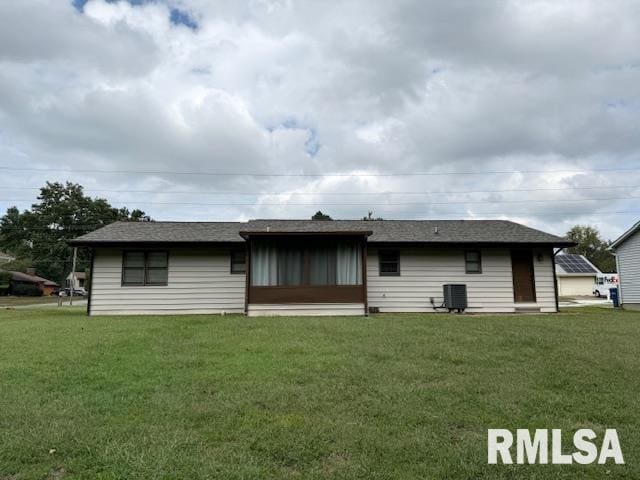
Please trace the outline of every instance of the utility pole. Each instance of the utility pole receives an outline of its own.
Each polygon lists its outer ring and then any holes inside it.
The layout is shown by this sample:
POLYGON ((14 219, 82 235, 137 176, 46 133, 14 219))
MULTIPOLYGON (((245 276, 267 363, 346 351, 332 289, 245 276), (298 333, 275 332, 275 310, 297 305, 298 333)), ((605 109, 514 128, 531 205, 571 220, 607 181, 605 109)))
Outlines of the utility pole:
POLYGON ((74 247, 73 259, 72 266, 71 278, 70 297, 70 306, 74 305, 73 304, 73 298, 75 283, 75 272, 76 268, 77 252, 77 247, 74 247))

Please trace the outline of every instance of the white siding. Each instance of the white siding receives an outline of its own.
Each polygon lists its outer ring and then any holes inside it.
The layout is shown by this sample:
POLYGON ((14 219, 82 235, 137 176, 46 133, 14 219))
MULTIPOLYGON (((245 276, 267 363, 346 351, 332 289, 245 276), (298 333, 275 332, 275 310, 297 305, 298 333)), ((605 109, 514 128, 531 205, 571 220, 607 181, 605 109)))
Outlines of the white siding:
POLYGON ((230 274, 230 259, 229 250, 217 249, 190 249, 169 249, 168 286, 121 286, 122 249, 97 249, 94 259, 91 298, 91 314, 167 314, 190 313, 244 313, 245 291, 245 274, 230 274))
POLYGON ((291 315, 295 316, 326 315, 364 315, 365 311, 365 307, 363 303, 358 304, 352 303, 341 304, 333 303, 322 304, 310 303, 304 304, 250 304, 248 308, 248 316, 272 316, 291 315))
POLYGON ((593 296, 593 288, 596 282, 596 276, 562 276, 558 275, 558 287, 560 296, 593 296))
POLYGON ((640 231, 636 231, 619 246, 616 250, 619 271, 618 272, 620 280, 621 300, 623 305, 640 305, 640 231))
MULTIPOLYGON (((442 285, 446 283, 463 283, 467 285, 469 312, 514 312, 517 307, 528 307, 546 312, 555 312, 555 303, 552 266, 550 251, 535 251, 543 254, 542 261, 534 260, 537 303, 514 304, 510 250, 491 248, 482 250, 482 274, 465 274, 464 250, 451 248, 425 248, 401 249, 401 275, 397 277, 379 276, 377 249, 370 245, 367 264, 368 306, 378 308, 383 312, 433 312, 429 299, 433 296, 437 305, 442 304, 442 285)), ((244 313, 245 289, 245 275, 230 274, 229 251, 220 249, 169 249, 168 286, 121 286, 122 249, 97 249, 94 262, 91 298, 91 314, 169 314, 192 313, 244 313)), ((249 305, 249 315, 361 315, 365 312, 363 304, 316 304, 260 305, 249 305)))
POLYGON ((468 312, 513 312, 518 308, 539 308, 543 312, 556 312, 553 272, 550 250, 534 250, 534 265, 537 303, 518 304, 514 303, 510 250, 493 248, 482 249, 482 274, 465 274, 464 249, 446 248, 400 249, 401 276, 379 276, 378 265, 378 252, 375 247, 369 246, 367 273, 368 303, 369 307, 378 307, 381 312, 433 312, 429 297, 433 297, 437 306, 443 302, 442 285, 448 283, 463 283, 467 285, 468 305, 468 312), (536 260, 537 252, 543 255, 542 261, 536 260))

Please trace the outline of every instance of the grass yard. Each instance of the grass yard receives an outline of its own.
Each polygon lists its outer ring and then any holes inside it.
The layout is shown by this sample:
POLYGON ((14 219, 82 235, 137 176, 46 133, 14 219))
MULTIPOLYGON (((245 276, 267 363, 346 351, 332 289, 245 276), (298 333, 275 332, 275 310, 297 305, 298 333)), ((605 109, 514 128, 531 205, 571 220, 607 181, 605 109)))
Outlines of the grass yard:
MULTIPOLYGON (((8 307, 29 305, 44 304, 57 304, 58 298, 57 296, 24 297, 12 296, 0 296, 0 308, 8 307)), ((69 303, 67 299, 65 299, 65 303, 69 303)))
POLYGON ((640 478, 640 313, 582 308, 558 315, 513 316, 379 315, 366 318, 247 318, 239 316, 86 317, 81 309, 0 310, 0 479, 145 478, 207 479, 452 478, 640 478), (487 428, 562 428, 566 435, 565 450, 572 451, 571 437, 577 428, 592 428, 599 434, 598 448, 605 428, 617 428, 626 465, 487 466, 487 428))

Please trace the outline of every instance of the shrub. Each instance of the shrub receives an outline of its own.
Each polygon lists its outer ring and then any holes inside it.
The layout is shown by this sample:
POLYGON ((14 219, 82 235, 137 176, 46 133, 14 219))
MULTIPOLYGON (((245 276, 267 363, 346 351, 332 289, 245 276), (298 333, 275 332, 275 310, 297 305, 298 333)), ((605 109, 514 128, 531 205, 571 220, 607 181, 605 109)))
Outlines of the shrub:
POLYGON ((26 284, 15 284, 11 290, 13 295, 20 296, 42 296, 42 291, 36 285, 26 284))

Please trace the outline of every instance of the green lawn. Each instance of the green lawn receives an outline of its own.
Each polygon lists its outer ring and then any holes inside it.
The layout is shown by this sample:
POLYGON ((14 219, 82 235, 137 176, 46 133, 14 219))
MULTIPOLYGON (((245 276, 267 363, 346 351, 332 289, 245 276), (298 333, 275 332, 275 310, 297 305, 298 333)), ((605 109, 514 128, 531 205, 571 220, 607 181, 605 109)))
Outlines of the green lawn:
POLYGON ((380 315, 364 318, 247 318, 240 316, 86 317, 81 309, 0 310, 0 479, 87 478, 263 479, 268 478, 422 478, 640 478, 640 313, 580 308, 564 314, 528 316, 380 315), (577 428, 593 428, 601 437, 605 428, 617 428, 627 465, 551 466, 486 466, 487 428, 563 428, 570 448, 570 437, 577 428))
MULTIPOLYGON (((0 308, 4 307, 19 306, 28 305, 45 304, 49 303, 53 304, 57 304, 58 298, 57 296, 24 297, 8 296, 0 296, 0 308)), ((68 303, 68 299, 65 298, 65 303, 68 303)))

